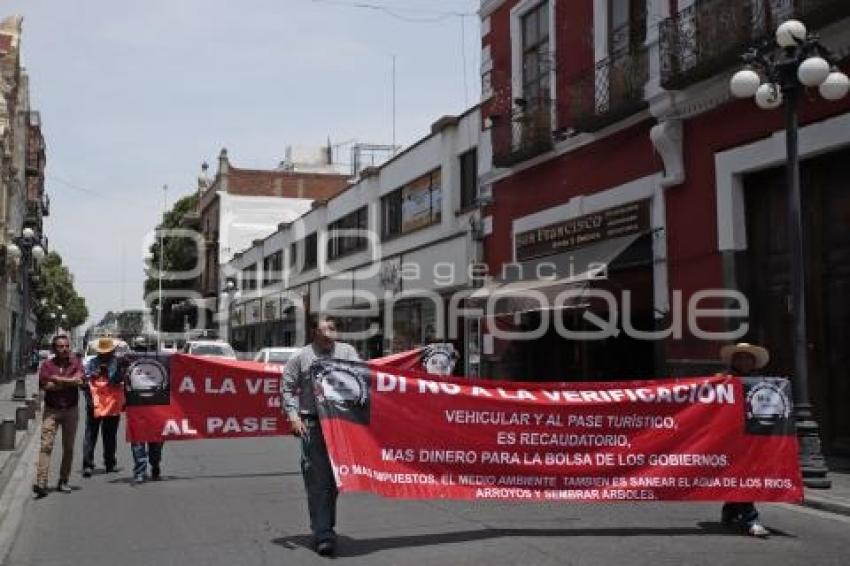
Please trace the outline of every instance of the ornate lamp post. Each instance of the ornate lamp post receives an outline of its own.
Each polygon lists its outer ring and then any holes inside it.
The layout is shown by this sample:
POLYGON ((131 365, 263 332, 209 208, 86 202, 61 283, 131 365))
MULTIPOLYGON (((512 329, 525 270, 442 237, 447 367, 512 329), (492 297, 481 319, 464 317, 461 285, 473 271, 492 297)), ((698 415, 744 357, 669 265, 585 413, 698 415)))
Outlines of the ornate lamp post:
POLYGON ((774 39, 750 50, 741 57, 747 65, 731 78, 730 87, 732 94, 739 98, 754 97, 756 103, 761 109, 770 110, 785 104, 786 136, 786 179, 788 191, 788 231, 790 258, 790 271, 794 326, 793 344, 795 372, 794 381, 795 419, 799 438, 801 466, 805 484, 810 487, 828 488, 832 484, 826 477, 827 470, 821 449, 818 425, 812 414, 812 406, 809 400, 806 313, 805 297, 806 291, 803 230, 798 145, 798 125, 797 110, 801 96, 807 87, 817 87, 822 97, 827 100, 842 99, 850 89, 850 79, 830 62, 834 59, 814 34, 809 34, 801 21, 789 20, 778 26, 774 39))
POLYGON ((21 298, 21 317, 18 338, 18 374, 14 391, 13 398, 17 400, 26 400, 26 390, 25 379, 22 370, 24 366, 22 362, 25 350, 25 345, 27 341, 26 324, 30 309, 30 276, 29 272, 34 263, 42 260, 46 254, 40 240, 32 228, 27 227, 22 230, 21 236, 15 238, 13 242, 7 246, 7 251, 11 259, 17 262, 20 270, 21 298))

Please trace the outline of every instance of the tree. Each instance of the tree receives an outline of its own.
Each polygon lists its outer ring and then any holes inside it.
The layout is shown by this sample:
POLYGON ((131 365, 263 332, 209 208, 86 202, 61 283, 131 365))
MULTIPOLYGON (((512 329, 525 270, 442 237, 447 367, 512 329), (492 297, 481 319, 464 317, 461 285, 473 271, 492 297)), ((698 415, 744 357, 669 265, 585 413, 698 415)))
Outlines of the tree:
POLYGON ((61 256, 55 252, 49 252, 41 263, 39 285, 33 290, 33 306, 37 319, 37 334, 41 337, 51 334, 60 326, 69 330, 81 325, 85 322, 89 315, 85 299, 78 294, 74 286, 73 276, 68 269, 62 262, 61 256), (62 315, 68 318, 64 322, 62 315))
MULTIPOLYGON (((162 239, 162 270, 165 274, 192 270, 199 260, 196 242, 192 239, 184 237, 170 237, 167 233, 162 239)), ((170 211, 166 212, 161 227, 167 230, 181 227, 183 217, 197 209, 198 197, 197 192, 177 200, 170 211)), ((167 297, 163 299, 162 330, 168 332, 183 332, 183 320, 182 313, 176 312, 175 305, 183 300, 178 297, 167 297)), ((190 287, 188 280, 171 278, 167 274, 162 281, 163 290, 184 290, 190 287)), ((149 264, 152 270, 158 270, 160 265, 160 240, 158 239, 149 247, 150 257, 149 264)), ((145 298, 159 289, 159 278, 148 276, 144 284, 145 298)), ((150 302, 152 307, 159 308, 158 298, 150 302)))

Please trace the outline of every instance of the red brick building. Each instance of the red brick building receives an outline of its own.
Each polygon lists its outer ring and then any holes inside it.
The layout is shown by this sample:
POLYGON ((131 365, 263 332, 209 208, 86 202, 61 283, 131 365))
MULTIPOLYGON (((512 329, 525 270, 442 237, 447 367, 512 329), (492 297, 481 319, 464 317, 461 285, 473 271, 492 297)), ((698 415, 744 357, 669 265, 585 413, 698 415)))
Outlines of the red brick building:
POLYGON ((265 237, 277 230, 279 224, 292 221, 310 209, 315 201, 324 201, 345 189, 349 182, 348 175, 328 173, 308 173, 283 169, 263 170, 243 169, 231 166, 226 149, 222 149, 218 161, 218 169, 213 179, 207 179, 205 171, 199 179, 199 202, 197 218, 193 222, 203 238, 205 251, 201 273, 196 290, 206 299, 205 304, 210 313, 207 319, 208 328, 213 328, 214 314, 218 312, 218 297, 222 288, 220 265, 229 261, 234 254, 250 247, 255 239, 265 237))
MULTIPOLYGON (((748 299, 749 316, 704 322, 699 327, 713 331, 743 327, 741 338, 766 345, 772 352, 771 374, 790 374, 793 369, 783 162, 785 158, 782 110, 760 111, 752 101, 731 100, 728 83, 745 48, 792 16, 802 19, 843 62, 850 51, 850 4, 840 1, 738 0, 482 0, 482 133, 481 152, 491 151, 493 168, 482 175, 481 184, 493 197, 487 212, 493 224, 484 245, 489 272, 502 275, 506 265, 529 266, 543 258, 556 264, 570 254, 581 267, 596 260, 609 266, 605 287, 619 297, 628 289, 631 304, 618 303, 620 334, 600 341, 566 340, 551 330, 535 341, 513 343, 484 336, 485 374, 542 379, 612 379, 698 373, 715 369, 720 341, 695 337, 687 321, 688 304, 706 289, 738 290, 748 299), (634 327, 645 332, 666 330, 684 311, 683 334, 659 340, 635 339, 622 329, 623 312, 628 310, 634 327), (563 236, 587 222, 599 222, 603 229, 585 246, 563 236), (635 212, 633 229, 624 232, 611 229, 625 209, 635 212)), ((800 143, 807 242, 811 392, 827 451, 850 452, 850 383, 846 378, 850 324, 850 195, 844 186, 850 155, 850 100, 826 103, 815 90, 802 101, 800 143)), ((611 315, 611 306, 594 300, 588 305, 567 305, 565 326, 585 330, 581 314, 611 315)), ((534 327, 544 315, 531 309, 509 318, 504 325, 534 327)), ((706 300, 700 306, 718 306, 724 302, 706 300)))

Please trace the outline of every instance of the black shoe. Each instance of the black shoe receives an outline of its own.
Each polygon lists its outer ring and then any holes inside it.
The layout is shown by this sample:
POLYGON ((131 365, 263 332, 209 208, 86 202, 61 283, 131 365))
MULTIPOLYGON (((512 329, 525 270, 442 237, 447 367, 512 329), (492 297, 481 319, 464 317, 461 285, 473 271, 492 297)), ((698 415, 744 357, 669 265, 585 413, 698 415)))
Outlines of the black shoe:
POLYGON ((115 465, 110 465, 112 466, 107 466, 106 465, 105 470, 107 474, 112 473, 116 473, 122 470, 121 469, 115 465))
POLYGON ((63 493, 72 493, 73 489, 69 486, 67 481, 60 481, 57 486, 57 491, 63 493))
POLYGON ((161 478, 161 470, 159 466, 153 466, 151 472, 151 477, 153 481, 159 481, 161 478))
POLYGON ((327 557, 334 555, 336 550, 336 546, 334 541, 330 539, 319 541, 316 545, 316 550, 317 554, 327 557))
POLYGON ((742 518, 741 513, 737 506, 729 503, 723 505, 721 513, 721 523, 726 526, 734 525, 740 523, 742 518))
POLYGON ((82 476, 85 478, 89 478, 92 476, 93 472, 93 468, 89 467, 85 467, 82 472, 82 476))
POLYGON ((41 486, 37 485, 33 485, 33 492, 36 499, 40 499, 45 497, 48 495, 48 491, 46 487, 41 486))

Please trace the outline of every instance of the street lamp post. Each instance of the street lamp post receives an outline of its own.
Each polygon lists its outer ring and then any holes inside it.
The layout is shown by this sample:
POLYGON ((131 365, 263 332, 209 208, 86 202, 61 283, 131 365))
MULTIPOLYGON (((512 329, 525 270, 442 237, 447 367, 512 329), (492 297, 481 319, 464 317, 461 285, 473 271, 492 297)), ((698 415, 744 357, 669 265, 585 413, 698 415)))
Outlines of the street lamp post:
POLYGON ((14 239, 13 243, 9 244, 7 250, 11 258, 18 263, 20 271, 21 295, 21 317, 18 338, 18 362, 20 366, 13 395, 13 399, 20 400, 26 399, 26 388, 22 362, 25 348, 26 336, 26 325, 30 307, 30 282, 29 271, 33 264, 33 261, 38 262, 44 258, 45 252, 38 237, 32 228, 27 227, 22 230, 21 236, 14 239))
POLYGON ((827 488, 831 486, 821 448, 818 425, 813 416, 809 397, 806 314, 806 285, 804 255, 804 240, 798 146, 798 124, 797 111, 800 98, 807 87, 817 87, 823 99, 836 100, 843 98, 850 88, 850 80, 831 63, 832 57, 814 34, 808 34, 803 23, 796 20, 788 20, 778 27, 774 39, 750 50, 741 57, 747 65, 731 78, 730 87, 732 94, 739 98, 753 97, 760 109, 771 110, 785 104, 786 147, 787 157, 786 166, 788 230, 790 265, 790 282, 794 323, 793 344, 795 374, 794 381, 795 420, 799 439, 801 467, 805 485, 809 487, 827 488))
POLYGON ((238 287, 235 280, 232 278, 228 278, 225 283, 223 291, 228 298, 227 315, 227 343, 233 344, 232 338, 233 318, 233 307, 238 294, 238 287))
POLYGON ((162 224, 159 230, 159 239, 158 294, 157 339, 157 352, 161 351, 162 317, 163 307, 162 300, 163 288, 162 290, 163 272, 164 248, 164 238, 165 224, 167 209, 167 196, 168 186, 163 184, 163 213, 162 224))

